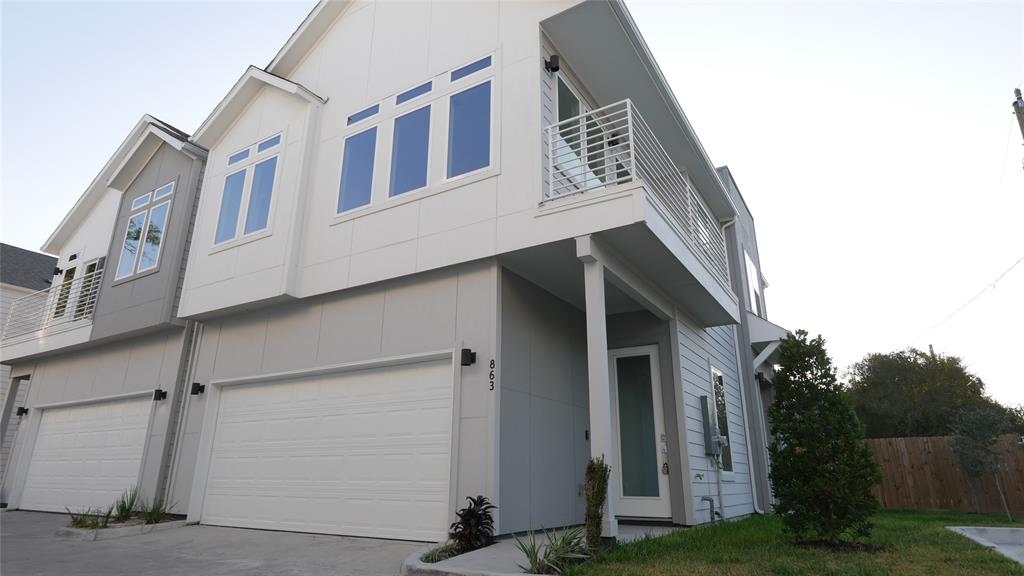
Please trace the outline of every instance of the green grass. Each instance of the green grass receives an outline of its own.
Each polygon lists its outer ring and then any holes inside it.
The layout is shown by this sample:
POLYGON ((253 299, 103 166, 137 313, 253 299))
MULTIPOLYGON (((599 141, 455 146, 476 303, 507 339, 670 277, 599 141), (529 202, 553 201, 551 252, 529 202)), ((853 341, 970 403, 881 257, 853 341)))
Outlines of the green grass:
MULTIPOLYGON (((945 529, 949 525, 1010 526, 1005 517, 951 513, 900 512, 886 511, 875 516, 875 531, 866 543, 883 548, 881 552, 839 552, 795 547, 782 531, 780 519, 772 517, 754 517, 739 521, 681 531, 664 537, 647 539, 619 546, 568 572, 572 576, 667 575, 693 576, 776 575, 908 575, 1024 575, 1024 567, 945 529)), ((1011 526, 1024 527, 1024 523, 1018 522, 1011 526)))

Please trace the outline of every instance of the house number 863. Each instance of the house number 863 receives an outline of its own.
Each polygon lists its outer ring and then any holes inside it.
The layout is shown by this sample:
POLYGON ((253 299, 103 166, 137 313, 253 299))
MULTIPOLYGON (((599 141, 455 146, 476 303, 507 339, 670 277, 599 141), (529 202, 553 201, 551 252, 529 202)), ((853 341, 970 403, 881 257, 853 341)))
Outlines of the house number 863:
POLYGON ((495 372, 496 364, 494 359, 491 359, 489 365, 490 369, 489 376, 489 390, 492 391, 495 389, 495 372))

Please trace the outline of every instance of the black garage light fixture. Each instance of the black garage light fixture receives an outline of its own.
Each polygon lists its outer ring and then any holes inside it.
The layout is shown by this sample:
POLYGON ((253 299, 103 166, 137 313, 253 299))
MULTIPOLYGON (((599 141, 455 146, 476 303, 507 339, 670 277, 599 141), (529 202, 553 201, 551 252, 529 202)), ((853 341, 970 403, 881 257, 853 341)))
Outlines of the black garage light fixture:
POLYGON ((553 54, 549 59, 544 61, 545 70, 549 72, 558 72, 560 68, 560 62, 559 55, 553 54))
POLYGON ((21 406, 23 407, 18 407, 16 411, 16 415, 20 417, 28 414, 29 410, 27 407, 21 406))
POLYGON ((154 389, 153 400, 155 401, 159 401, 167 398, 167 392, 161 389, 154 389))
POLYGON ((206 386, 198 382, 192 382, 190 394, 195 395, 203 394, 205 392, 206 386))
POLYGON ((476 362, 476 352, 475 352, 468 348, 462 348, 461 351, 461 366, 470 366, 476 362))

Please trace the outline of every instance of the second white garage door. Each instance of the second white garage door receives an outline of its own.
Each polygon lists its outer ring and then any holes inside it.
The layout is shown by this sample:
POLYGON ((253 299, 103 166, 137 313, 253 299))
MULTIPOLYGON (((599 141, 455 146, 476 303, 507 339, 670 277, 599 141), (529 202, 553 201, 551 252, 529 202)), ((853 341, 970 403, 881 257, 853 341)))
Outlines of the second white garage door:
POLYGON ((20 509, 65 512, 65 507, 75 511, 88 507, 107 508, 122 491, 138 483, 153 402, 149 397, 134 399, 43 409, 20 505, 20 509))
POLYGON ((452 369, 450 359, 271 383, 227 386, 221 390, 202 516, 202 523, 255 528, 433 541, 444 539, 448 522, 452 408, 452 369))

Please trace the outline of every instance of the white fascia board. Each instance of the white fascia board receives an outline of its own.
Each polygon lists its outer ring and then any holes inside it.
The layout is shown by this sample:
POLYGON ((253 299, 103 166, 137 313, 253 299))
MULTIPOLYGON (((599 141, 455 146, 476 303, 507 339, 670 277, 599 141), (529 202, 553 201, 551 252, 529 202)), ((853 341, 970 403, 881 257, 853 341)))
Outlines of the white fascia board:
POLYGON ((233 121, 244 109, 245 105, 255 97, 260 87, 264 85, 271 86, 298 97, 309 103, 324 104, 326 100, 300 85, 250 65, 225 97, 197 130, 190 141, 208 150, 216 142, 233 121))
POLYGON ((131 150, 111 173, 106 181, 107 186, 119 190, 124 191, 135 179, 159 148, 161 143, 166 143, 176 150, 183 151, 187 142, 172 136, 162 129, 150 124, 135 142, 131 150))
POLYGON ((280 76, 286 76, 291 73, 342 12, 354 3, 349 0, 320 0, 278 52, 266 68, 267 72, 280 76))
POLYGON ((68 235, 77 227, 94 206, 107 187, 107 178, 115 166, 119 166, 130 148, 138 139, 140 135, 149 125, 161 122, 148 114, 144 114, 97 175, 41 247, 40 251, 51 254, 59 254, 61 248, 68 235))

